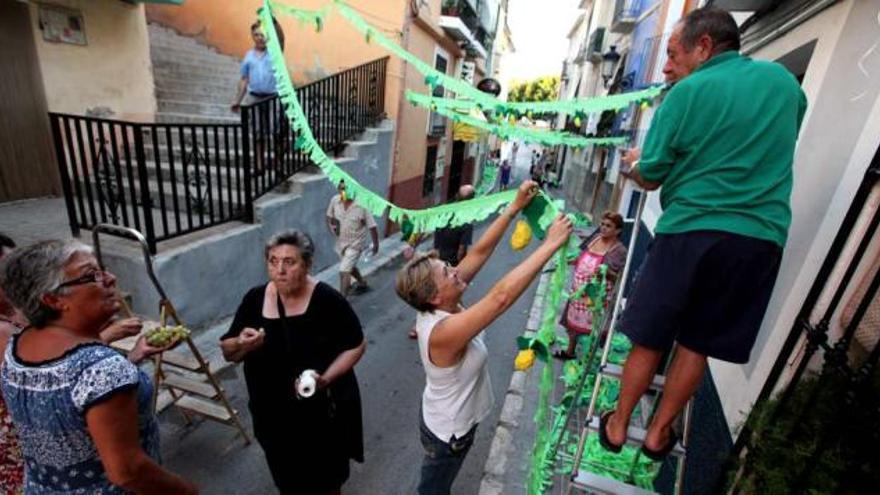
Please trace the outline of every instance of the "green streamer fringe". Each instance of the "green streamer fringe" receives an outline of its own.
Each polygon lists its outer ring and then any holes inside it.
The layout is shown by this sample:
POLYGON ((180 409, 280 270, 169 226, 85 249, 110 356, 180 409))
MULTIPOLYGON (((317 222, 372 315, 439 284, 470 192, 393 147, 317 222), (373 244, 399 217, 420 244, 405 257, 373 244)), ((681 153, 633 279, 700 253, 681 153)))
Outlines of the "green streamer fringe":
POLYGON ((466 114, 442 107, 433 105, 434 98, 407 90, 406 97, 412 104, 417 105, 449 118, 456 122, 462 122, 466 124, 492 133, 505 140, 518 139, 528 143, 537 143, 548 146, 563 145, 578 148, 592 145, 597 146, 619 146, 624 144, 630 139, 626 137, 613 137, 589 138, 562 131, 543 131, 507 124, 497 124, 481 120, 466 114))
POLYGON ((414 210, 398 207, 372 191, 364 187, 349 174, 340 168, 324 151, 317 142, 300 105, 282 54, 272 20, 272 2, 264 0, 264 6, 257 12, 267 39, 267 48, 276 78, 279 96, 285 107, 285 111, 293 130, 298 133, 294 146, 308 156, 310 160, 318 166, 335 187, 344 180, 348 195, 358 204, 375 216, 382 217, 387 210, 390 220, 401 224, 405 218, 413 224, 414 232, 421 233, 429 232, 448 226, 455 226, 480 221, 495 213, 514 199, 518 191, 512 190, 446 205, 442 205, 422 210, 414 210))

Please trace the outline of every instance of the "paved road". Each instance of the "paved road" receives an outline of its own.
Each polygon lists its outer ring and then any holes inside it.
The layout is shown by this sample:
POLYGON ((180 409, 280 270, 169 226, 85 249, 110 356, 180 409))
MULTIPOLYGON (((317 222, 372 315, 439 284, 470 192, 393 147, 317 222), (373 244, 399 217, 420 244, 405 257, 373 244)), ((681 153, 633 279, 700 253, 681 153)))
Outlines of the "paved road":
MULTIPOLYGON (((401 262, 395 262, 373 274, 369 279, 374 290, 353 300, 353 305, 362 322, 368 342, 367 352, 356 368, 363 398, 366 462, 362 465, 352 463, 352 474, 343 491, 348 494, 411 494, 415 492, 422 454, 417 427, 419 405, 424 379, 415 341, 407 339, 406 334, 414 321, 414 311, 397 298, 393 288, 395 273, 401 262)), ((207 422, 195 428, 183 427, 176 412, 166 412, 163 416, 163 457, 169 468, 197 482, 205 493, 267 494, 275 492, 258 444, 243 447, 230 428, 207 422)), ((455 494, 474 494, 478 492, 483 469, 512 369, 516 337, 522 333, 537 281, 513 307, 489 328, 486 339, 490 352, 490 371, 496 402, 492 416, 479 427, 475 443, 453 489, 455 494)), ((464 297, 466 304, 478 299, 502 276, 524 258, 527 252, 513 253, 505 237, 490 261, 474 281, 464 297)), ((240 370, 224 374, 224 385, 250 428, 244 385, 240 370)), ((535 241, 527 248, 534 249, 535 241)))

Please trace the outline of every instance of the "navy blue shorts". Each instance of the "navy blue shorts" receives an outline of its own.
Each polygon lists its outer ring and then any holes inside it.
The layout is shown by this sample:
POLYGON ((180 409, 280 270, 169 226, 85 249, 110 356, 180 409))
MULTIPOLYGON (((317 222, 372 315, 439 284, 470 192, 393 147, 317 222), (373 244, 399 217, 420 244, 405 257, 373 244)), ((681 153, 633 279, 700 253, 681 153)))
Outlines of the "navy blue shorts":
POLYGON ((766 310, 780 266, 783 249, 773 242, 721 231, 695 231, 686 233, 657 235, 650 247, 627 303, 620 325, 621 331, 635 343, 648 348, 667 351, 674 341, 695 352, 733 363, 747 363, 766 310))

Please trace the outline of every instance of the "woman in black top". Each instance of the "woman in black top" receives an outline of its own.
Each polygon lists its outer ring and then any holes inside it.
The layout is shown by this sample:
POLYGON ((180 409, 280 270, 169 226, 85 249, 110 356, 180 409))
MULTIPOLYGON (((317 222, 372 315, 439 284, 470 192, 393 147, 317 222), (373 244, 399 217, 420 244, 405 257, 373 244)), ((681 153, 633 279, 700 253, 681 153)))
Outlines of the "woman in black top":
POLYGON ((275 235, 267 244, 265 253, 270 282, 254 288, 245 295, 229 330, 220 340, 225 359, 243 363, 255 436, 263 449, 275 484, 282 494, 337 494, 349 475, 349 458, 363 463, 361 410, 358 386, 353 367, 364 353, 365 344, 359 319, 342 295, 328 285, 313 278, 308 274, 314 251, 312 241, 306 234, 293 230, 275 235), (309 398, 298 398, 295 389, 296 380, 306 370, 317 371, 317 392, 309 398))

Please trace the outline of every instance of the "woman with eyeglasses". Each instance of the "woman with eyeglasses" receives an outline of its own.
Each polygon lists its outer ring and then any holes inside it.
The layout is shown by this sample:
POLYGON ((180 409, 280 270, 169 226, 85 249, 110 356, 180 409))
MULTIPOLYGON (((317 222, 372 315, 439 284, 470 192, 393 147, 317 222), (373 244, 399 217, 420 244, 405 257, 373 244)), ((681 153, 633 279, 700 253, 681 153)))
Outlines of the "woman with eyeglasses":
POLYGON ((494 399, 489 377, 487 348, 481 335, 494 320, 508 310, 527 288, 553 254, 567 241, 572 229, 571 221, 562 215, 553 221, 543 243, 529 256, 497 282, 487 294, 469 308, 463 308, 461 302, 464 291, 490 257, 511 222, 536 194, 538 184, 527 180, 519 187, 515 200, 489 226, 481 238, 455 268, 439 260, 435 252, 418 254, 397 273, 396 293, 417 311, 416 329, 420 354, 426 377, 420 415, 420 438, 425 450, 418 489, 418 494, 450 494, 453 483, 473 442, 477 426, 491 411, 494 399))
MULTIPOLYGON (((617 213, 607 211, 602 215, 599 229, 580 245, 581 253, 574 262, 574 272, 572 280, 571 293, 575 292, 582 286, 590 281, 603 265, 607 266, 606 279, 606 299, 604 303, 607 309, 614 288, 614 284, 626 261, 628 250, 620 240, 623 226, 623 217, 617 213)), ((566 328, 569 338, 567 350, 557 350, 553 356, 562 360, 574 359, 577 344, 580 337, 591 333, 593 325, 592 312, 589 307, 590 302, 586 294, 583 298, 569 301, 563 312, 562 325, 566 328)))
POLYGON ((193 494, 198 492, 195 486, 159 466, 159 430, 151 408, 152 386, 149 377, 132 363, 163 349, 149 347, 142 337, 128 359, 102 343, 101 333, 120 308, 114 275, 101 269, 90 248, 76 241, 45 241, 12 251, 0 264, 0 285, 11 303, 21 311, 30 325, 12 338, 6 347, 0 374, 0 388, 17 429, 25 464, 24 494, 75 493, 108 494, 130 492, 143 493, 193 494))
POLYGON ((309 274, 314 254, 313 242, 309 236, 296 229, 275 234, 267 243, 264 251, 269 279, 268 283, 252 288, 243 298, 228 332, 221 339, 221 349, 226 360, 243 363, 255 436, 263 449, 274 483, 282 494, 337 494, 348 477, 350 460, 363 462, 362 422, 359 389, 353 368, 363 355, 366 346, 359 319, 343 296, 329 285, 315 279, 309 274), (303 389, 307 374, 315 381, 311 395, 303 389))

